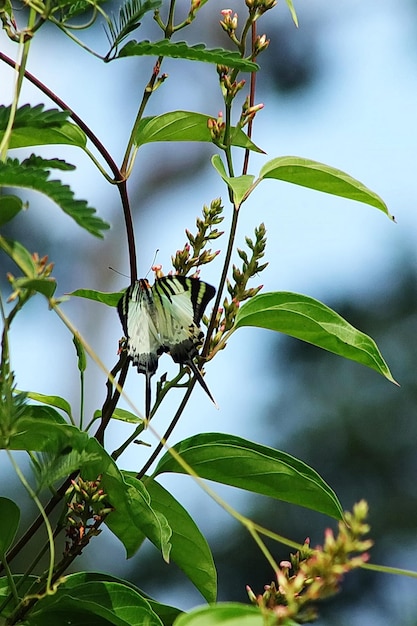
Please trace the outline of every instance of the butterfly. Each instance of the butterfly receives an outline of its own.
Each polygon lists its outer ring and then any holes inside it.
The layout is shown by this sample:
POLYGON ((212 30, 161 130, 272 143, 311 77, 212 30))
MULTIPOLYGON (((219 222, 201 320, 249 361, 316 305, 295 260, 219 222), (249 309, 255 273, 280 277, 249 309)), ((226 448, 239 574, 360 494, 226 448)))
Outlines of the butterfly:
POLYGON ((208 303, 214 296, 216 288, 196 278, 168 275, 156 278, 154 285, 151 287, 147 279, 139 279, 128 287, 118 304, 118 312, 127 341, 127 353, 139 372, 145 374, 147 389, 150 389, 150 379, 157 370, 159 356, 165 352, 169 353, 175 362, 189 367, 214 404, 216 403, 201 374, 194 361, 202 344, 204 335, 200 328, 201 319, 208 303))

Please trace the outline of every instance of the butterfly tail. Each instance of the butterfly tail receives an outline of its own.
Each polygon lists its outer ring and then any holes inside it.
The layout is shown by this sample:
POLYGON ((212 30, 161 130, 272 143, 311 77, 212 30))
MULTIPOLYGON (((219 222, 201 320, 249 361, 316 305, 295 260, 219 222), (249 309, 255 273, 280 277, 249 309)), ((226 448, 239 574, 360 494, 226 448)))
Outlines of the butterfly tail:
POLYGON ((192 359, 188 360, 185 365, 189 366, 198 382, 209 397, 217 409, 219 408, 203 377, 200 371, 192 359))
POLYGON ((146 372, 145 394, 145 415, 146 419, 149 419, 151 408, 151 378, 153 374, 153 372, 149 373, 150 372, 146 372))

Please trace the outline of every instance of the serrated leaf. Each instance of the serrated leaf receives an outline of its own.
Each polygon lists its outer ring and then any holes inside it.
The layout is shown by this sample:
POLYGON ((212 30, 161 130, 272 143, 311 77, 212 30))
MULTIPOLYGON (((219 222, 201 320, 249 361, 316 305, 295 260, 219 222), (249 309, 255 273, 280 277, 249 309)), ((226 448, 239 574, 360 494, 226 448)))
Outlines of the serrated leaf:
POLYGON ((359 181, 342 171, 327 165, 311 160, 299 157, 289 156, 283 156, 270 161, 263 166, 259 175, 259 180, 270 178, 288 182, 326 193, 346 198, 370 205, 384 212, 390 219, 394 220, 383 200, 374 192, 369 189, 359 181))
POLYGON ((255 176, 251 175, 243 175, 236 177, 229 177, 226 172, 223 162, 218 154, 212 157, 212 162, 213 166, 232 191, 235 205, 239 207, 246 197, 253 184, 255 176))
POLYGON ((109 306, 116 307, 125 290, 118 292, 100 292, 95 290, 89 289, 78 289, 66 295, 85 298, 93 301, 103 303, 109 306))
POLYGON ((22 200, 18 197, 14 195, 4 195, 0 197, 0 226, 1 226, 11 220, 22 210, 23 206, 22 200))
MULTIPOLYGON (((20 163, 17 159, 8 159, 0 165, 0 187, 16 187, 30 189, 43 193, 53 201, 80 226, 95 236, 102 237, 102 231, 108 229, 109 225, 96 215, 96 210, 88 206, 87 201, 75 199, 72 191, 68 185, 63 184, 58 180, 50 180, 50 170, 43 167, 56 167, 57 160, 44 160, 36 161, 36 158, 32 157, 20 163), (43 162, 40 166, 35 163, 43 162)), ((61 161, 61 169, 65 162, 61 161)))
POLYGON ((152 508, 162 513, 166 518, 172 530, 171 545, 172 543, 171 558, 192 582, 208 602, 215 602, 217 595, 217 574, 212 555, 208 543, 188 513, 174 497, 155 480, 145 480, 146 487, 151 497, 152 508))
MULTIPOLYGON (((173 626, 272 626, 278 622, 272 612, 270 615, 256 607, 248 605, 235 603, 219 603, 215 605, 199 607, 187 613, 184 613, 176 619, 173 626)), ((285 621, 282 626, 290 626, 290 621, 285 621)))
POLYGON ((140 26, 139 20, 148 12, 156 9, 161 6, 163 0, 128 0, 119 8, 119 15, 117 19, 109 17, 106 31, 111 47, 104 60, 109 60, 113 51, 116 50, 123 40, 132 32, 140 26))
MULTIPOLYGON (((309 508, 338 519, 342 519, 343 513, 342 508, 334 492, 316 471, 300 460, 284 452, 231 435, 220 433, 202 433, 178 443, 173 448, 200 477, 309 508)), ((166 472, 187 473, 168 451, 158 463, 154 476, 166 472)))
POLYGON ((242 306, 239 310, 236 318, 235 329, 245 326, 255 326, 281 332, 312 344, 343 357, 353 360, 374 370, 381 374, 393 383, 397 384, 393 377, 376 344, 370 337, 355 328, 337 313, 322 303, 308 296, 290 292, 274 292, 257 295, 242 306))
MULTIPOLYGON (((173 111, 156 116, 143 118, 138 126, 135 138, 135 143, 139 146, 150 142, 175 141, 190 141, 207 142, 212 143, 213 140, 208 127, 208 122, 211 118, 210 116, 195 112, 187 111, 173 111)), ((264 152, 252 142, 242 129, 233 127, 231 134, 232 145, 252 150, 259 153, 264 152)))
MULTIPOLYGON (((64 144, 79 147, 85 147, 86 143, 86 137, 82 130, 74 124, 68 121, 69 112, 64 111, 60 111, 56 109, 44 110, 44 104, 33 106, 26 104, 17 110, 13 125, 9 147, 10 149, 14 148, 29 147, 37 145, 64 144)), ((0 141, 3 138, 10 114, 10 106, 0 106, 0 141)))
POLYGON ((219 48, 209 49, 203 44, 188 45, 187 42, 173 42, 166 39, 156 42, 144 41, 138 42, 133 40, 127 43, 120 51, 116 58, 145 55, 171 57, 224 65, 238 69, 245 72, 253 72, 258 70, 259 66, 252 61, 241 58, 240 54, 226 49, 219 48))
POLYGON ((8 550, 12 544, 18 528, 20 519, 20 510, 13 500, 11 500, 5 497, 0 497, 0 562, 4 558, 8 550))

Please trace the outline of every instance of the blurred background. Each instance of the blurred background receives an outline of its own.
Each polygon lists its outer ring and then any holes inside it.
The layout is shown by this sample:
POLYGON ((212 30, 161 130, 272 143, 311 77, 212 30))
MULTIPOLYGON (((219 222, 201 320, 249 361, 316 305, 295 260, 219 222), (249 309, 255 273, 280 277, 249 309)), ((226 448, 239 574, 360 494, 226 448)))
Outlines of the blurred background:
MULTIPOLYGON (((202 431, 224 431, 284 450, 313 466, 334 489, 346 510, 363 497, 369 502, 374 562, 417 570, 416 339, 416 289, 417 3, 413 0, 381 0, 377 5, 354 0, 295 2, 300 24, 296 30, 283 0, 257 26, 272 42, 260 59, 257 100, 266 106, 256 119, 253 139, 268 155, 252 155, 249 171, 255 175, 266 160, 285 154, 315 159, 346 171, 383 197, 398 223, 394 224, 378 209, 274 181, 260 185, 242 211, 236 245, 240 246, 262 220, 268 229, 267 268, 258 279, 265 291, 284 290, 297 291, 322 300, 375 339, 401 388, 396 388, 374 372, 297 341, 267 331, 243 329, 233 336, 226 351, 207 367, 207 381, 221 408, 217 412, 198 388, 170 443, 202 431)), ((23 191, 31 207, 3 231, 54 262, 59 295, 83 287, 114 292, 128 285, 128 280, 108 268, 129 274, 125 231, 117 192, 104 181, 87 157, 72 148, 40 149, 44 156, 57 156, 77 165, 76 173, 59 173, 79 198, 86 198, 113 227, 102 242, 83 232, 51 202, 23 191)), ((140 276, 148 272, 156 251, 166 273, 169 269, 171 255, 185 244, 184 228, 192 230, 203 205, 222 195, 225 206, 225 231, 231 219, 224 186, 210 164, 213 146, 154 144, 141 149, 129 186, 134 215, 140 276)), ((152 70, 153 58, 122 59, 106 65, 69 41, 58 30, 47 26, 33 41, 28 69, 49 86, 88 123, 120 164, 141 95, 152 70)), ((76 414, 80 396, 75 354, 69 333, 37 297, 13 323, 11 335, 12 364, 19 388, 69 398, 76 414)), ((250 537, 186 477, 168 477, 163 482, 186 507, 210 542, 219 574, 219 600, 246 601, 246 583, 259 593, 274 576, 250 537)), ((320 606, 320 626, 417 625, 417 583, 411 579, 355 571, 347 579, 339 597, 320 606)), ((161 601, 187 609, 204 601, 174 565, 167 566, 151 545, 126 562, 122 546, 106 531, 83 556, 78 567, 107 571, 129 579, 161 601)), ((151 99, 147 115, 178 109, 194 110, 215 116, 223 107, 214 66, 167 59, 162 68, 170 77, 151 99)), ((322 542, 323 530, 333 522, 313 512, 214 485, 216 490, 238 509, 273 530, 301 542, 309 535, 313 545, 322 542)), ((121 329, 115 310, 74 298, 62 307, 109 368, 114 366, 121 329)), ((229 45, 218 23, 224 4, 211 0, 186 35, 191 42, 208 41, 209 47, 229 45)), ((87 374, 86 415, 102 406, 105 390, 105 376, 90 362, 87 374)), ((132 447, 120 458, 123 469, 138 470, 146 459, 143 447, 132 447)), ((18 486, 6 462, 0 458, 1 495, 15 494, 18 486)), ((131 370, 126 389, 131 398, 142 408, 144 380, 131 370)), ((111 426, 105 443, 111 451, 132 433, 125 424, 111 426)), ((9 67, 0 66, 1 103, 12 100, 13 76, 9 67)), ((100 25, 82 39, 104 55, 108 45, 100 25)), ((153 426, 162 434, 178 399, 173 394, 153 426)), ((136 37, 154 39, 161 37, 152 19, 145 19, 136 37)), ((20 104, 45 102, 44 96, 25 84, 20 104)), ((201 278, 216 285, 221 258, 202 271, 201 278)), ((5 273, 16 269, 1 255, 1 288, 8 295, 5 273)), ((17 49, 2 35, 1 50, 14 57, 17 49)), ((159 372, 173 372, 169 357, 162 357, 159 372)), ((288 550, 272 546, 276 560, 288 557, 288 550)), ((243 16, 245 3, 234 1, 227 5, 243 16)), ((146 440, 155 445, 151 432, 146 440)))

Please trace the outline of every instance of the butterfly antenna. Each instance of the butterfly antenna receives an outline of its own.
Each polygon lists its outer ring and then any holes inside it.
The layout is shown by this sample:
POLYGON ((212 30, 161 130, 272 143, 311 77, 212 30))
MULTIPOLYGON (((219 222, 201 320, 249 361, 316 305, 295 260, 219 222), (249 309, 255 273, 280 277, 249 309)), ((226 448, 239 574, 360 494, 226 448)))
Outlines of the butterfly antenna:
POLYGON ((196 378, 217 409, 219 409, 218 405, 208 387, 200 371, 194 362, 194 361, 190 359, 190 360, 186 362, 186 365, 188 365, 196 378))

